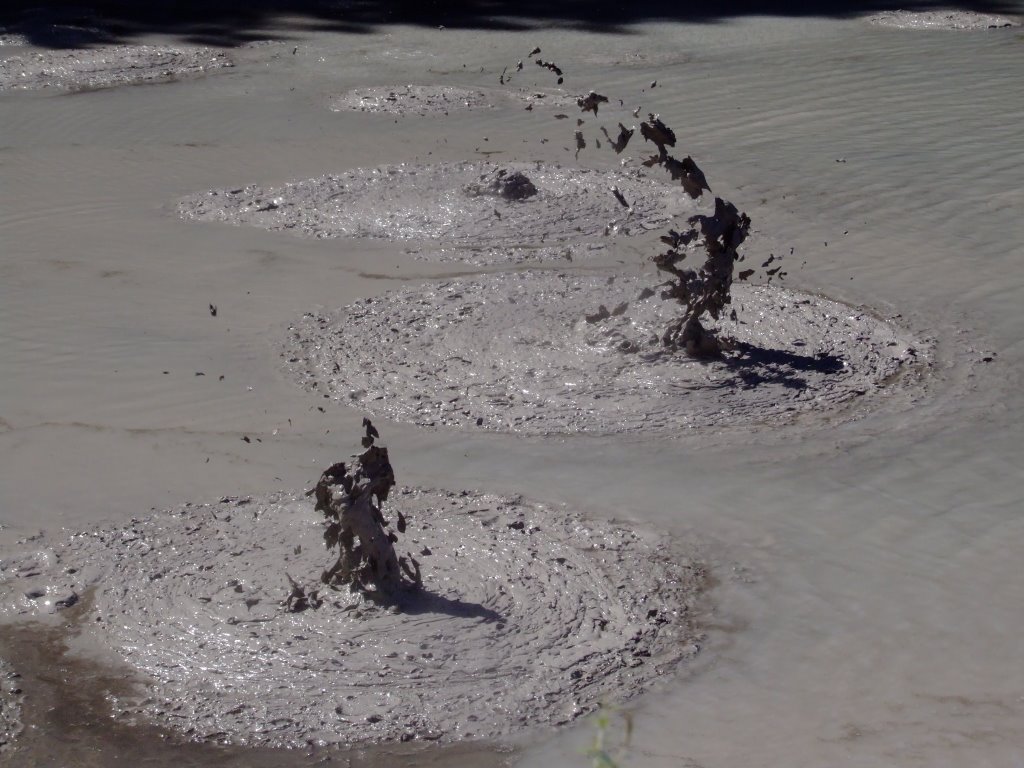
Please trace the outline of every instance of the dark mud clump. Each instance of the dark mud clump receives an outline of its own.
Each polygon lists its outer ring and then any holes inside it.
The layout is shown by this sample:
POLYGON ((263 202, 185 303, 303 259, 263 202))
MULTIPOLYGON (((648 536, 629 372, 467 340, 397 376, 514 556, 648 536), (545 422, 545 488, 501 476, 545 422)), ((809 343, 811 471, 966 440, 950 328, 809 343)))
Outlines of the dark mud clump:
POLYGON ((466 192, 471 196, 488 195, 502 198, 507 201, 514 201, 523 200, 537 195, 537 188, 523 171, 512 171, 502 168, 483 175, 479 182, 466 186, 466 192))
POLYGON ((698 360, 663 344, 664 329, 678 321, 678 306, 650 287, 649 275, 579 275, 528 271, 461 279, 407 289, 356 303, 334 313, 309 314, 292 326, 284 353, 290 370, 307 387, 383 416, 419 424, 540 434, 561 433, 674 435, 697 429, 753 428, 818 418, 824 423, 843 418, 845 405, 882 402, 872 394, 893 393, 927 356, 926 348, 910 333, 863 310, 815 296, 769 286, 733 286, 731 299, 738 313, 707 321, 707 332, 730 339, 730 348, 717 358, 698 360))

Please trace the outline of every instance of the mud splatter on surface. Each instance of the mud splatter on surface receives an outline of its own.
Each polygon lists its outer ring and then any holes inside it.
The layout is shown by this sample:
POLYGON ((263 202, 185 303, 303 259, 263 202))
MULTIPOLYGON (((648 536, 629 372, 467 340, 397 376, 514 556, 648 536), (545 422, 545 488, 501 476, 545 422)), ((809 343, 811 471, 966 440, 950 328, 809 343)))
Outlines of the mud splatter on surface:
POLYGON ((574 104, 576 97, 564 93, 514 88, 497 89, 489 88, 472 88, 444 85, 418 84, 407 84, 356 88, 333 99, 330 104, 331 110, 340 112, 349 110, 401 116, 414 115, 444 115, 457 111, 487 109, 510 105, 566 107, 574 104))
POLYGON ((911 11, 899 10, 884 12, 865 17, 865 21, 876 25, 908 30, 975 30, 1019 26, 1018 22, 1005 16, 968 11, 940 10, 932 11, 911 11))
MULTIPOLYGON (((471 493, 404 489, 394 495, 392 507, 409 521, 405 542, 414 544, 424 564, 424 588, 379 605, 360 592, 322 590, 323 605, 294 613, 284 608, 290 581, 317 583, 327 560, 319 517, 306 497, 282 495, 256 499, 231 499, 154 514, 119 528, 75 535, 54 549, 53 569, 42 575, 57 589, 94 590, 82 631, 113 651, 146 682, 138 696, 118 696, 116 709, 200 740, 260 746, 288 746, 496 738, 528 726, 564 724, 601 703, 638 695, 697 652, 698 635, 691 616, 705 577, 691 550, 638 526, 586 521, 577 514, 512 498, 471 493)), ((24 585, 16 578, 6 584, 8 617, 33 616, 34 606, 8 598, 24 585)))
POLYGON ((0 658, 0 756, 8 751, 12 743, 21 731, 21 702, 23 695, 20 683, 20 675, 5 661, 0 658))
POLYGON ((213 70, 234 66, 226 54, 207 48, 180 46, 125 45, 110 45, 86 49, 36 51, 23 53, 0 60, 0 90, 51 88, 73 90, 89 90, 123 85, 164 82, 201 75, 213 70))
POLYGON ((869 312, 819 297, 768 286, 733 286, 733 303, 739 320, 725 318, 713 326, 721 339, 732 338, 732 350, 719 360, 698 361, 664 347, 660 336, 678 309, 652 288, 655 278, 528 271, 454 280, 370 298, 333 313, 309 314, 292 326, 284 353, 290 370, 307 386, 373 413, 412 423, 533 433, 614 433, 675 434, 688 429, 778 424, 813 415, 826 419, 839 418, 839 408, 853 400, 868 403, 872 394, 898 387, 900 377, 928 358, 927 344, 869 312))
MULTIPOLYGON (((641 170, 625 172, 570 168, 537 162, 502 165, 482 162, 466 162, 455 164, 386 166, 374 169, 359 169, 269 188, 254 186, 194 194, 178 202, 182 217, 256 226, 271 230, 290 230, 313 238, 362 237, 425 242, 448 249, 449 257, 468 250, 490 253, 495 261, 500 253, 518 253, 544 247, 537 255, 563 259, 565 254, 586 256, 592 244, 607 242, 607 238, 641 234, 667 225, 675 214, 696 210, 681 188, 653 181, 641 170), (523 173, 537 189, 537 195, 510 201, 499 195, 480 194, 479 189, 500 170, 523 173), (609 190, 614 185, 629 199, 631 208, 623 208, 609 190)), ((423 257, 429 258, 429 249, 423 249, 423 257)))

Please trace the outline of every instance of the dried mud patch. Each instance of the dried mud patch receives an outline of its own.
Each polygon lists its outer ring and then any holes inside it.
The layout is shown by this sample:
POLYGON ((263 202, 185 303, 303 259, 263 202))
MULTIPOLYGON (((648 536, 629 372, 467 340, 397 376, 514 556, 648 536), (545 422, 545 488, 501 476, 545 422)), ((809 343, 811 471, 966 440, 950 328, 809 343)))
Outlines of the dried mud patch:
MULTIPOLYGON (((704 583, 703 571, 688 550, 635 526, 586 521, 577 514, 509 497, 409 489, 394 494, 390 508, 410 521, 405 539, 423 564, 424 586, 389 605, 376 604, 362 593, 321 589, 321 607, 293 613, 282 607, 292 579, 315 585, 327 561, 320 520, 308 498, 285 495, 188 506, 133 521, 124 527, 77 535, 55 548, 51 578, 55 589, 90 590, 93 596, 81 630, 112 650, 140 676, 146 690, 116 700, 116 709, 199 740, 273 747, 498 737, 529 726, 564 724, 602 701, 624 699, 647 689, 696 652, 697 631, 689 615, 704 583)), ((32 615, 33 607, 15 600, 14 614, 32 615)))
POLYGON ((22 691, 20 685, 20 678, 17 672, 4 660, 0 658, 0 755, 4 754, 10 747, 22 729, 21 714, 22 691))
POLYGON ((907 30, 978 30, 1019 26, 1019 22, 1005 16, 968 11, 939 10, 933 11, 910 11, 898 10, 884 12, 865 17, 866 22, 876 25, 907 30))
POLYGON ((374 169, 359 169, 269 188, 253 186, 194 194, 179 201, 179 214, 185 218, 291 231, 316 238, 375 238, 419 244, 422 258, 435 259, 441 250, 451 259, 465 253, 466 260, 485 259, 489 262, 521 260, 524 255, 560 260, 578 255, 584 258, 595 248, 617 237, 628 237, 667 226, 675 215, 696 209, 681 188, 653 181, 641 171, 624 172, 571 168, 541 163, 521 163, 498 166, 484 161, 453 164, 388 166, 374 169), (501 170, 524 173, 537 188, 537 194, 517 201, 476 191, 501 170), (625 209, 610 190, 615 186, 630 205, 625 209))
POLYGON ((503 106, 541 106, 576 107, 576 97, 565 94, 523 89, 470 88, 457 86, 429 84, 407 84, 356 88, 338 96, 330 101, 330 108, 336 112, 355 111, 399 116, 416 115, 420 116, 441 115, 468 110, 491 109, 503 106))
POLYGON ((719 336, 733 338, 735 348, 721 359, 700 361, 663 347, 660 335, 679 309, 650 288, 656 280, 637 276, 587 275, 527 271, 461 279, 403 290, 358 302, 334 313, 309 313, 291 327, 284 352, 288 367, 304 386, 381 416, 419 424, 528 433, 673 434, 695 428, 751 427, 811 418, 834 419, 849 402, 867 403, 898 389, 929 355, 926 346, 904 330, 865 311, 823 298, 770 286, 734 286, 732 304, 738 315, 712 326, 719 336))
POLYGON ((207 48, 178 46, 124 45, 109 45, 86 49, 32 51, 0 60, 0 90, 52 88, 70 90, 87 90, 126 85, 165 82, 202 75, 212 70, 234 66, 226 54, 207 48))

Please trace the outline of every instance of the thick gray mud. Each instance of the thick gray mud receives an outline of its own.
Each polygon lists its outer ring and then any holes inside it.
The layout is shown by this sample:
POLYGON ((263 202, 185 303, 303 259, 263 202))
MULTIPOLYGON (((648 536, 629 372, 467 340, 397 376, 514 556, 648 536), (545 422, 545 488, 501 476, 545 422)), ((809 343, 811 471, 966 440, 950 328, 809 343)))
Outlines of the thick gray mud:
POLYGON ((21 701, 23 697, 19 674, 4 660, 0 658, 0 756, 8 751, 13 741, 22 730, 21 717, 21 701))
POLYGON ((289 368, 304 386, 378 415, 412 423, 537 434, 564 433, 612 434, 616 433, 675 434, 691 429, 777 425, 797 420, 842 418, 842 407, 854 401, 865 405, 909 383, 930 358, 928 344, 866 310, 772 286, 733 286, 733 303, 738 319, 724 319, 714 326, 721 337, 732 337, 734 349, 719 360, 699 361, 663 347, 660 336, 678 308, 660 297, 651 278, 528 271, 453 280, 365 299, 334 313, 309 313, 291 327, 284 354, 289 368))
POLYGON ((866 21, 876 25, 907 30, 979 30, 1019 26, 1018 22, 1006 16, 969 11, 946 10, 910 11, 900 10, 883 12, 866 17, 866 21))
POLYGON ((357 169, 275 187, 252 186, 194 194, 179 201, 179 213, 186 218, 292 231, 316 238, 363 237, 430 244, 421 251, 422 258, 457 258, 484 263, 525 260, 526 255, 562 261, 586 256, 616 237, 637 235, 666 226, 677 214, 696 210, 681 188, 653 181, 641 169, 625 172, 569 168, 538 162, 498 166, 483 161, 453 164, 388 166, 374 169, 357 169), (524 172, 538 190, 536 195, 518 201, 480 191, 501 169, 524 172), (623 207, 611 191, 615 186, 630 205, 623 207))
POLYGON ((212 70, 234 66, 225 53, 208 48, 188 46, 146 45, 108 45, 98 47, 67 50, 46 50, 22 52, 0 60, 0 90, 49 88, 69 90, 90 90, 123 85, 168 82, 183 78, 200 76, 212 70))
POLYGON ((334 111, 356 111, 401 116, 416 115, 420 116, 441 115, 468 110, 491 109, 508 105, 576 107, 576 97, 565 94, 525 89, 508 89, 468 88, 446 85, 416 84, 358 87, 333 99, 329 106, 334 111))
MULTIPOLYGON (((307 497, 282 495, 256 499, 224 499, 213 505, 187 505, 113 529, 75 535, 48 551, 49 570, 30 569, 31 576, 8 576, 0 585, 7 618, 39 615, 39 601, 25 596, 38 591, 93 594, 80 630, 138 674, 138 694, 115 696, 114 706, 123 719, 159 725, 193 740, 267 747, 498 738, 529 726, 565 724, 601 703, 635 696, 666 677, 698 649, 699 636, 691 614, 705 579, 690 549, 635 526, 586 521, 577 514, 524 501, 468 492, 405 490, 394 495, 389 513, 400 511, 410 523, 403 541, 423 565, 424 587, 381 605, 363 593, 323 589, 318 578, 330 559, 323 545, 321 524, 307 497), (321 587, 322 606, 297 613, 285 609, 290 578, 309 587, 321 587)), ((40 561, 37 553, 29 552, 10 561, 40 561)))

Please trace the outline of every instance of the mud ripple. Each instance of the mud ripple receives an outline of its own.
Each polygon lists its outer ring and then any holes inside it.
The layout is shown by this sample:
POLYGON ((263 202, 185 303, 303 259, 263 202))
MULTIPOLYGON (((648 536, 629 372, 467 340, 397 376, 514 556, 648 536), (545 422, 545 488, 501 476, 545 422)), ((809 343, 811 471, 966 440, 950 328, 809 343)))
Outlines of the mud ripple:
POLYGON ((517 256, 532 250, 538 258, 565 259, 565 253, 585 257, 594 247, 617 237, 636 235, 667 226, 675 215, 696 209, 681 188, 653 181, 641 171, 622 172, 563 167, 541 162, 498 166, 483 161, 452 164, 387 166, 374 169, 358 169, 275 187, 252 186, 194 194, 179 201, 179 213, 186 218, 262 227, 269 230, 286 230, 317 238, 360 237, 429 243, 421 255, 430 259, 432 250, 447 249, 448 256, 487 252, 489 260, 517 260, 517 256), (537 188, 537 194, 517 201, 468 191, 501 170, 525 173, 537 188), (619 189, 631 207, 623 208, 611 191, 611 186, 619 189))
POLYGON ((184 77, 200 75, 215 69, 234 66, 226 54, 208 48, 140 45, 108 45, 88 49, 50 50, 23 53, 0 60, 0 90, 53 88, 71 90, 86 90, 133 84, 168 82, 184 77))
POLYGON ((819 297, 769 286, 732 288, 737 320, 725 319, 717 325, 720 335, 734 338, 734 350, 720 360, 699 361, 665 349, 659 339, 676 308, 650 288, 657 278, 527 271, 462 279, 408 289, 361 301, 333 313, 310 313, 291 327, 284 354, 289 368, 304 385, 372 413, 417 424, 532 433, 617 433, 674 434, 689 429, 778 424, 812 416, 834 418, 842 405, 854 400, 864 403, 899 386, 901 378, 928 357, 926 347, 902 329, 865 311, 819 297))
MULTIPOLYGON (((575 513, 509 498, 473 493, 406 489, 392 496, 388 514, 400 511, 410 523, 402 541, 422 563, 425 589, 403 595, 395 605, 379 605, 360 592, 322 590, 322 606, 291 614, 281 604, 288 594, 288 577, 314 588, 327 561, 319 518, 308 498, 282 495, 258 499, 232 499, 160 513, 115 529, 77 535, 54 549, 53 589, 95 592, 85 630, 142 676, 146 691, 117 701, 117 709, 180 731, 191 739, 274 746, 498 737, 528 726, 564 724, 600 703, 637 695, 698 651, 690 610, 703 585, 703 572, 691 553, 657 534, 632 526, 587 521, 575 513)), ((16 600, 7 610, 31 615, 34 605, 16 600)))
POLYGON ((472 88, 446 85, 415 84, 362 87, 351 90, 333 99, 329 106, 334 111, 356 111, 400 116, 415 115, 445 115, 458 111, 488 109, 504 106, 543 106, 576 107, 576 97, 563 93, 521 89, 472 88))

